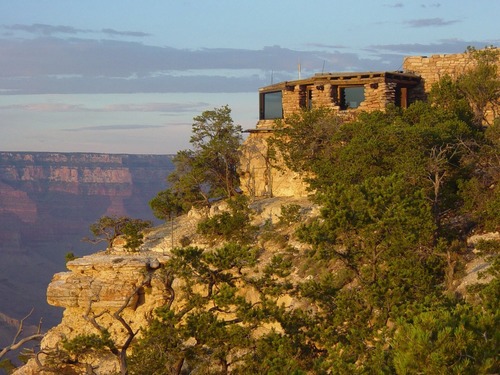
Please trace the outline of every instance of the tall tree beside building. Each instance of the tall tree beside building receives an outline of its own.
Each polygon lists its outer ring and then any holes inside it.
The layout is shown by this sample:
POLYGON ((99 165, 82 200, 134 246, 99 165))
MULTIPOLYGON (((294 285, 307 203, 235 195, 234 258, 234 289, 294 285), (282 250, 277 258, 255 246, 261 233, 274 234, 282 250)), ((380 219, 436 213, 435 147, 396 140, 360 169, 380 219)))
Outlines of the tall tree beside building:
MULTIPOLYGON (((164 192, 158 193, 177 199, 169 199, 167 203, 176 206, 180 206, 187 211, 192 205, 208 205, 211 198, 229 198, 235 195, 239 186, 239 179, 237 171, 240 155, 239 149, 242 141, 242 129, 240 125, 235 125, 232 119, 230 107, 226 105, 221 107, 205 111, 199 116, 194 117, 190 142, 193 149, 179 151, 173 160, 176 170, 167 178, 172 185, 168 194, 164 192)), ((162 202, 158 198, 155 202, 155 211, 161 211, 157 204, 162 202)))

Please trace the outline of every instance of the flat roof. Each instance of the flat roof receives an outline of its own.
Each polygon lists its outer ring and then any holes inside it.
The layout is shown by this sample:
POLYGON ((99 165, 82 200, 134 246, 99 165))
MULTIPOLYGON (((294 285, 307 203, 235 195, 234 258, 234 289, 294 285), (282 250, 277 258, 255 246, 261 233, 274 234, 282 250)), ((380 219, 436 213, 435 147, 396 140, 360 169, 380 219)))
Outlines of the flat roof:
POLYGON ((364 82, 382 78, 386 78, 391 80, 414 85, 421 81, 421 76, 400 71, 378 71, 376 72, 352 72, 330 73, 318 73, 311 77, 303 79, 289 81, 285 81, 260 88, 259 91, 269 91, 282 89, 286 87, 293 87, 299 85, 306 85, 330 83, 339 84, 358 84, 364 82))

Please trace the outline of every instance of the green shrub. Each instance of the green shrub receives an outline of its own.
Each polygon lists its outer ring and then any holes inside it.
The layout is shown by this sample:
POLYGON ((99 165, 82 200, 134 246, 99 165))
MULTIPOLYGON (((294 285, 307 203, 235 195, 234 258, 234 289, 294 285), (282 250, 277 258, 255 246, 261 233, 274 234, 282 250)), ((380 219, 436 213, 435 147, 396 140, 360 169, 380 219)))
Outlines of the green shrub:
POLYGON ((185 235, 180 238, 180 243, 182 247, 186 247, 190 245, 192 241, 191 242, 191 238, 185 235))
POLYGON ((68 263, 70 261, 77 259, 77 258, 73 252, 69 252, 65 254, 65 262, 68 263))
POLYGON ((253 239, 256 232, 256 228, 250 224, 251 220, 251 211, 248 206, 247 198, 243 196, 238 196, 228 201, 229 211, 223 212, 207 219, 200 221, 197 228, 199 233, 213 240, 217 238, 221 238, 225 240, 241 243, 248 243, 253 239))
POLYGON ((129 251, 134 252, 138 252, 139 248, 143 243, 144 236, 142 232, 143 230, 152 227, 152 221, 146 221, 139 219, 131 219, 123 226, 123 233, 125 237, 126 241, 124 248, 129 251))
POLYGON ((279 218, 279 224, 284 226, 288 226, 294 223, 296 223, 300 221, 301 217, 301 206, 297 204, 290 204, 286 205, 282 205, 281 208, 281 214, 279 218))
POLYGON ((72 339, 63 341, 63 347, 68 353, 77 357, 80 355, 87 353, 91 351, 101 351, 106 348, 110 348, 114 345, 111 340, 108 334, 96 335, 98 334, 89 334, 85 335, 81 334, 76 336, 72 339))

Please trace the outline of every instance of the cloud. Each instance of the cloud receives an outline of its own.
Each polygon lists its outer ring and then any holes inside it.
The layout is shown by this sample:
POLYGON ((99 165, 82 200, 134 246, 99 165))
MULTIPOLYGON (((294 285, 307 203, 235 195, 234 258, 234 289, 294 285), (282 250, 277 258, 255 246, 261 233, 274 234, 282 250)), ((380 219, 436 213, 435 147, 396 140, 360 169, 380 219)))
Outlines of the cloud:
POLYGON ((151 76, 163 72, 205 69, 271 69, 280 70, 292 68, 299 57, 305 59, 309 52, 286 49, 278 46, 265 47, 261 50, 227 49, 220 48, 192 50, 167 47, 148 46, 141 43, 109 40, 45 38, 27 40, 0 40, 0 50, 13 53, 0 54, 1 76, 31 76, 44 75, 67 76, 74 75, 125 78, 151 76))
POLYGON ((140 37, 146 37, 152 35, 147 33, 135 31, 118 31, 113 29, 107 28, 100 30, 104 33, 113 36, 121 36, 140 37))
MULTIPOLYGON (((274 82, 297 79, 297 63, 300 62, 303 77, 324 71, 336 72, 378 70, 395 70, 401 65, 401 56, 384 53, 390 51, 401 53, 412 51, 422 54, 463 52, 466 46, 475 44, 467 42, 464 47, 458 43, 369 46, 358 53, 351 52, 345 46, 332 44, 310 43, 306 49, 291 49, 275 45, 256 49, 220 48, 182 49, 165 46, 153 46, 138 42, 104 39, 78 38, 74 33, 87 32, 86 30, 67 28, 67 38, 48 36, 29 39, 15 38, 0 38, 0 95, 29 94, 73 94, 144 93, 217 93, 256 92, 258 88, 274 82)), ((440 19, 407 21, 414 27, 428 25, 448 24, 456 21, 444 21, 440 19)), ((40 30, 50 34, 57 26, 44 25, 40 30)), ((130 33, 110 30, 110 34, 116 33, 122 35, 130 33)), ((477 45, 481 47, 494 43, 487 41, 477 45)))
POLYGON ((441 4, 439 3, 433 3, 428 5, 426 4, 421 4, 421 7, 424 8, 430 7, 431 8, 437 8, 441 7, 441 4))
POLYGON ((6 25, 1 26, 5 29, 13 31, 21 31, 26 32, 31 34, 44 35, 48 36, 55 34, 69 34, 73 35, 81 33, 86 33, 91 32, 91 30, 85 29, 78 29, 70 26, 58 25, 57 26, 51 25, 43 24, 35 23, 37 24, 25 25, 22 24, 6 25))
POLYGON ((75 35, 80 34, 99 33, 103 33, 109 36, 141 37, 146 37, 152 35, 139 31, 122 31, 109 28, 105 28, 100 30, 82 29, 75 28, 71 26, 61 25, 52 25, 37 23, 33 24, 27 25, 23 24, 5 25, 0 26, 7 30, 14 31, 19 31, 31 34, 37 35, 50 36, 58 34, 75 35))
POLYGON ((348 48, 344 45, 333 45, 318 43, 309 43, 305 46, 316 48, 320 48, 335 49, 343 49, 348 48))
POLYGON ((429 44, 409 43, 377 45, 373 45, 369 48, 380 51, 390 51, 401 54, 420 54, 424 55, 431 54, 454 53, 461 53, 465 51, 469 45, 478 48, 484 48, 485 45, 494 45, 498 44, 499 40, 493 41, 467 41, 455 39, 444 39, 434 43, 429 44))
POLYGON ((384 4, 384 7, 395 8, 403 8, 404 6, 404 4, 400 2, 396 3, 390 4, 384 4))
POLYGON ((446 26, 460 22, 462 21, 457 20, 452 20, 446 21, 441 18, 429 18, 425 19, 418 19, 405 21, 404 23, 414 28, 429 27, 439 27, 446 26))
POLYGON ((312 74, 321 70, 323 65, 331 66, 333 62, 336 70, 347 68, 361 68, 373 64, 373 60, 361 59, 354 54, 342 55, 319 47, 314 51, 293 50, 276 46, 265 47, 259 50, 221 48, 192 50, 150 46, 135 42, 83 39, 40 38, 23 40, 0 39, 0 50, 5 51, 0 57, 0 94, 83 93, 114 93, 209 92, 254 92, 260 87, 268 84, 271 71, 276 79, 290 80, 296 78, 297 61, 301 62, 305 75, 308 68, 312 74), (336 64, 339 61, 350 61, 344 66, 336 64), (231 71, 241 73, 227 74, 231 71))
POLYGON ((93 108, 80 105, 76 105, 63 103, 32 103, 0 106, 0 110, 20 110, 28 112, 153 112, 188 113, 202 109, 206 107, 209 104, 205 102, 197 102, 193 103, 154 103, 132 104, 115 104, 102 107, 93 108))
POLYGON ((165 125, 149 125, 127 124, 123 124, 119 125, 108 125, 92 126, 75 128, 71 128, 61 129, 64 131, 76 132, 85 131, 107 131, 126 130, 124 131, 133 130, 142 130, 147 129, 162 128, 167 126, 165 125))
POLYGON ((0 110, 20 110, 30 112, 75 112, 86 111, 86 109, 80 105, 76 105, 61 103, 28 103, 30 104, 8 105, 0 106, 0 110))
POLYGON ((134 104, 117 104, 106 106, 101 110, 108 112, 131 112, 129 111, 138 112, 190 112, 198 110, 207 106, 209 104, 205 102, 198 102, 196 103, 156 103, 134 104))

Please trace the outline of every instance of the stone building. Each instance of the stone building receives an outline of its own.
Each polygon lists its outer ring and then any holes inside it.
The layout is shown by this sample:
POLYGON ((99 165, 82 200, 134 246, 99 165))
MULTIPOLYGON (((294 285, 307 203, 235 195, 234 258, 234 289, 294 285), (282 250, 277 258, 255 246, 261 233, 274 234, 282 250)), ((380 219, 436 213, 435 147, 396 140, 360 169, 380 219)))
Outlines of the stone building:
POLYGON ((303 109, 310 109, 316 107, 328 107, 340 112, 384 110, 389 103, 406 108, 411 102, 422 97, 420 81, 420 76, 401 72, 363 72, 361 73, 337 73, 317 74, 310 78, 293 81, 287 81, 264 87, 259 90, 259 103, 260 111, 257 129, 271 127, 275 119, 285 118, 290 114, 303 109))
MULTIPOLYGON (((446 74, 455 77, 472 67, 474 62, 469 53, 451 55, 415 56, 404 58, 403 71, 375 72, 332 73, 317 74, 309 78, 282 82, 261 88, 259 92, 259 120, 254 129, 248 130, 249 136, 243 146, 243 154, 240 167, 240 177, 243 191, 251 197, 268 196, 307 196, 306 186, 301 176, 291 171, 274 168, 268 155, 267 140, 272 132, 276 119, 285 119, 291 114, 303 109, 326 107, 332 109, 342 116, 353 117, 360 111, 368 112, 378 110, 384 111, 389 103, 404 108, 416 101, 425 99, 433 84, 446 74)), ((492 119, 497 116, 499 105, 488 109, 487 116, 492 119)))

